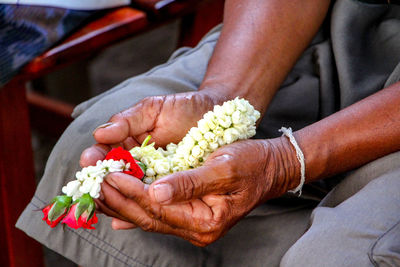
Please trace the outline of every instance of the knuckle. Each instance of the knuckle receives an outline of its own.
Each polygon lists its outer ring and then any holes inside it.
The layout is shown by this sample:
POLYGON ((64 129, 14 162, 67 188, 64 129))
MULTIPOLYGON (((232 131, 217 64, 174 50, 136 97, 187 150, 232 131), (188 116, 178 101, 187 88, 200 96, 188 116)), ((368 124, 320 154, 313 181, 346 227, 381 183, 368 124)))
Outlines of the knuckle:
POLYGON ((180 187, 182 191, 185 199, 191 199, 193 198, 195 189, 197 185, 196 179, 190 172, 185 176, 181 177, 178 182, 179 182, 179 189, 180 187))
POLYGON ((153 220, 143 220, 140 224, 141 229, 142 229, 147 232, 153 232, 157 229, 155 229, 155 224, 153 220))

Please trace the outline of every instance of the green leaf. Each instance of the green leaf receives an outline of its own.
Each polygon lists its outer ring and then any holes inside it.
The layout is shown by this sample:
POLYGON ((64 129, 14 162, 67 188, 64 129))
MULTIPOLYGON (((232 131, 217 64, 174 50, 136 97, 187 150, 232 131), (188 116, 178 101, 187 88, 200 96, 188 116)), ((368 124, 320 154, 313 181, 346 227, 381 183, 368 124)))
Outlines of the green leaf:
POLYGON ((66 212, 67 209, 69 208, 72 201, 72 198, 65 195, 61 195, 63 196, 56 196, 52 201, 53 205, 48 214, 48 219, 51 221, 53 221, 57 219, 66 212))
POLYGON ((86 211, 91 212, 91 210, 94 210, 95 206, 94 202, 92 198, 89 194, 84 194, 81 198, 77 199, 77 207, 75 211, 75 219, 78 220, 81 215, 86 211))
POLYGON ((144 163, 140 162, 136 162, 139 167, 140 167, 144 174, 146 172, 147 168, 147 167, 144 163))

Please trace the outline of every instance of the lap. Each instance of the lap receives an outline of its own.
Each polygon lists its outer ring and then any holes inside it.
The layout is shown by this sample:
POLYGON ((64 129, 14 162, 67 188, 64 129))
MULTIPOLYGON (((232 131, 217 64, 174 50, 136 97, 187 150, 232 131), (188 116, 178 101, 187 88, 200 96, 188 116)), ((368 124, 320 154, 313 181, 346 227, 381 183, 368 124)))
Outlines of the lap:
POLYGON ((400 196, 399 192, 400 184, 400 152, 396 152, 370 163, 351 173, 338 185, 333 189, 313 212, 310 219, 311 227, 291 248, 286 254, 282 261, 282 266, 400 266, 400 196))

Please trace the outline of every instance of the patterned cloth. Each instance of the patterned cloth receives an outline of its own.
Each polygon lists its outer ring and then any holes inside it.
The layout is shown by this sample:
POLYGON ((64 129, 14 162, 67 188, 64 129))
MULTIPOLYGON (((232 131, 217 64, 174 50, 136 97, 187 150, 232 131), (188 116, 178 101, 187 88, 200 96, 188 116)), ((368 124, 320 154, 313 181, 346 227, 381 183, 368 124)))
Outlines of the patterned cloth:
POLYGON ((26 6, 12 5, 0 5, 0 88, 7 82, 26 64, 76 29, 82 22, 96 12, 94 11, 80 11, 49 7, 26 6))

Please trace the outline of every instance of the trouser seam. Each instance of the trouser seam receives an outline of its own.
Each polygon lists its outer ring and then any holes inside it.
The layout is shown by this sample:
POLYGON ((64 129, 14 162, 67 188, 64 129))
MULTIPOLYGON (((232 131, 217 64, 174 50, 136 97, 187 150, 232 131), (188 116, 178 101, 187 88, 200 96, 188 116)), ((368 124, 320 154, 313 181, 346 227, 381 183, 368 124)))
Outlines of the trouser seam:
MULTIPOLYGON (((138 260, 129 256, 111 244, 107 242, 90 232, 89 230, 83 229, 84 233, 85 232, 99 241, 109 247, 115 250, 122 255, 128 259, 134 262, 147 267, 151 267, 152 265, 145 264, 138 260)), ((107 254, 122 263, 128 266, 130 266, 129 264, 116 257, 116 256, 105 250, 101 248, 76 231, 70 228, 65 228, 69 231, 77 235, 90 244, 94 247, 107 254)), ((35 195, 34 197, 45 205, 47 203, 35 195)), ((30 204, 36 208, 40 209, 40 207, 31 202, 30 204)))
POLYGON ((381 239, 386 236, 387 232, 388 234, 389 232, 400 224, 400 220, 396 223, 386 231, 380 236, 376 240, 371 247, 369 253, 368 251, 368 256, 372 264, 377 267, 379 266, 377 262, 374 260, 373 256, 374 250, 376 246, 381 239))

